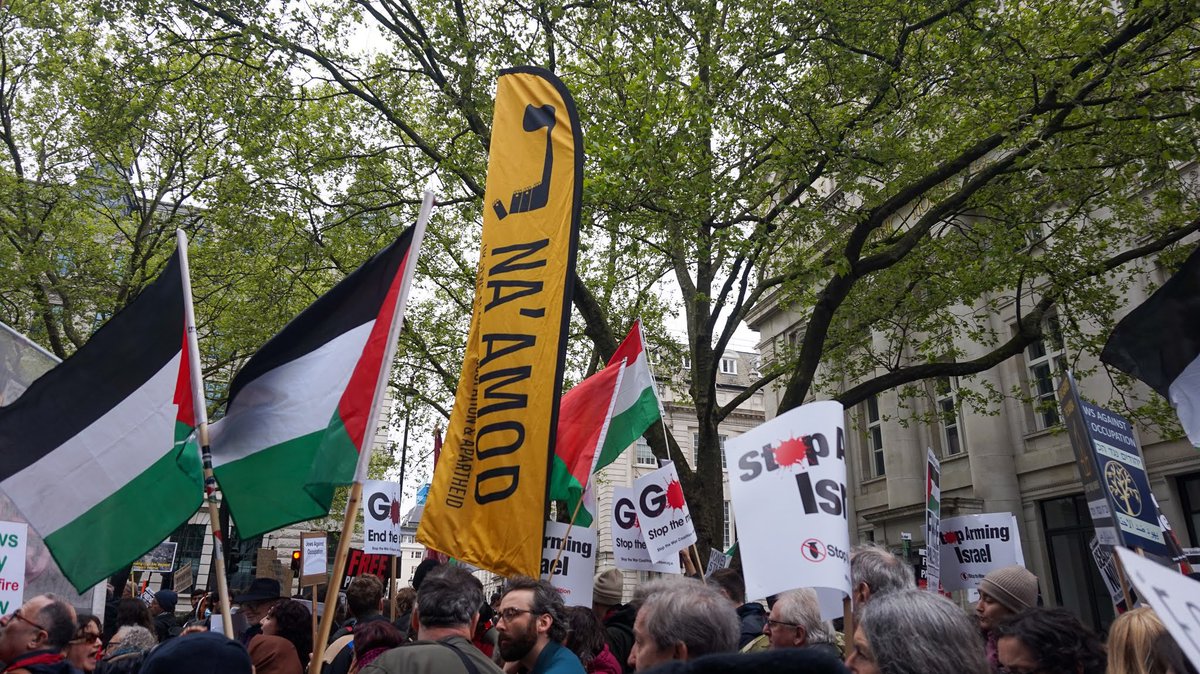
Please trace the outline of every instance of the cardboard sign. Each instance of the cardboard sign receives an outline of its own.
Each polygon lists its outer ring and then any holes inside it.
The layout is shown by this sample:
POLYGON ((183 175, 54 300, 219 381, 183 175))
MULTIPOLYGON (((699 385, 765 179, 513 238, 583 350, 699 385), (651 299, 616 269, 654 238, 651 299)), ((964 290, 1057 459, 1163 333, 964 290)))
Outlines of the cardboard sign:
POLYGON ((185 592, 191 588, 193 583, 193 566, 191 562, 182 565, 175 571, 173 579, 173 589, 177 592, 185 592))
POLYGON ((1010 512, 951 517, 942 520, 940 541, 941 547, 941 585, 944 590, 977 589, 983 578, 993 570, 1015 565, 1024 565, 1023 560, 1018 557, 1019 534, 1014 525, 1014 518, 1010 512))
POLYGON ((0 522, 0 614, 9 615, 23 604, 25 585, 26 556, 28 541, 28 525, 23 523, 7 522, 0 522))
POLYGON ((661 468, 634 481, 635 506, 649 556, 655 562, 666 561, 697 541, 695 530, 674 465, 669 462, 661 468))
POLYGON ((632 487, 613 486, 613 496, 612 525, 611 530, 614 552, 614 564, 618 569, 640 571, 654 571, 666 573, 681 573, 679 558, 675 556, 661 562, 656 562, 651 559, 644 540, 635 504, 636 500, 636 489, 632 487))
POLYGON ((1098 538, 1103 545, 1114 545, 1118 541, 1125 546, 1141 548, 1150 553, 1166 557, 1170 555, 1159 521, 1159 514, 1153 498, 1140 450, 1133 436, 1133 428, 1129 421, 1120 415, 1087 402, 1079 396, 1073 377, 1068 373, 1059 389, 1068 432, 1078 460, 1098 538))
POLYGON ((1139 596, 1151 605, 1157 615, 1193 665, 1200 668, 1200 583, 1170 569, 1159 565, 1124 548, 1117 548, 1116 552, 1128 576, 1139 596))
POLYGON ((301 586, 318 585, 324 583, 328 574, 327 566, 328 560, 327 536, 325 532, 303 532, 301 536, 301 577, 300 582, 301 586))
POLYGON ((1124 599, 1114 558, 1110 548, 1101 545, 1094 535, 1089 542, 1089 548, 1108 592, 1113 603, 1119 610, 1123 610, 1124 599))
POLYGON ((846 472, 842 405, 832 401, 823 401, 798 407, 726 442, 725 453, 748 597, 761 597, 805 586, 817 590, 823 618, 830 619, 843 614, 842 599, 850 594, 849 531, 847 516, 846 472))
POLYGON ((714 548, 710 548, 710 554, 705 572, 705 578, 709 577, 716 571, 728 567, 730 559, 724 553, 714 548))
POLYGON ((395 482, 370 480, 363 483, 363 491, 364 551, 371 554, 402 555, 400 525, 402 492, 400 484, 395 482))
POLYGON ((175 559, 178 543, 171 541, 161 543, 137 560, 132 566, 132 571, 166 573, 171 573, 174 569, 175 559))
POLYGON ((927 590, 937 593, 939 589, 940 577, 940 531, 940 504, 941 498, 940 491, 940 462, 930 447, 927 452, 926 481, 926 510, 925 537, 927 554, 924 569, 927 590))
POLYGON ((591 607, 597 548, 597 535, 595 529, 576 526, 572 527, 565 523, 546 521, 541 566, 541 578, 549 580, 562 597, 566 605, 591 607))

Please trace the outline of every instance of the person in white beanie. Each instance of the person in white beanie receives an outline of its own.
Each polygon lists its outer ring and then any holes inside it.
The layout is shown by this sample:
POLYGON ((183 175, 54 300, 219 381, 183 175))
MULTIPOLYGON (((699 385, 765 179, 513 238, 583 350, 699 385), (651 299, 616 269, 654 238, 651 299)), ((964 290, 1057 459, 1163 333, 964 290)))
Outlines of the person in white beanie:
POLYGON ((979 627, 986 640, 986 653, 988 662, 994 672, 999 672, 1001 668, 998 656, 996 628, 1005 619, 1022 611, 1036 606, 1038 597, 1038 580, 1036 576, 1023 567, 1014 565, 995 570, 987 574, 981 582, 979 589, 980 598, 976 606, 975 613, 979 627))

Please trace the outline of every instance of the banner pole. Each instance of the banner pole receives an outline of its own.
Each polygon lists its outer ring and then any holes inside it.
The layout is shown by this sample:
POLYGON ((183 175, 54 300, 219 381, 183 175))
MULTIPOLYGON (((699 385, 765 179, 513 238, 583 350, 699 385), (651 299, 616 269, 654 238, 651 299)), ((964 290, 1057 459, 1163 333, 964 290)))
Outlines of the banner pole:
POLYGON ((708 584, 704 572, 704 567, 701 563, 701 558, 698 552, 697 546, 693 543, 689 548, 696 562, 697 573, 704 584, 708 584))
POLYGON ((363 482, 366 478, 377 430, 380 412, 396 350, 402 320, 426 227, 431 214, 434 201, 434 191, 426 189, 408 252, 394 313, 388 332, 388 339, 376 383, 376 388, 368 416, 363 442, 346 506, 342 529, 319 628, 309 669, 310 674, 320 674, 326 642, 331 632, 339 590, 344 574, 344 568, 362 495, 363 482))
POLYGON ((205 501, 209 515, 211 531, 214 545, 213 549, 217 578, 218 599, 222 616, 223 631, 228 638, 234 639, 230 598, 227 585, 227 575, 225 563, 224 545, 218 525, 219 520, 217 491, 218 487, 214 474, 209 438, 207 413, 190 280, 190 269, 187 254, 187 238, 182 229, 176 229, 182 279, 185 316, 185 326, 193 404, 203 469, 205 501))
POLYGON ((855 625, 854 616, 851 598, 848 596, 843 599, 843 630, 844 640, 848 647, 853 644, 854 634, 856 626, 855 625))
POLYGON ((391 555, 389 578, 389 617, 392 622, 395 622, 397 615, 397 592, 396 585, 397 563, 397 555, 391 555))
MULTIPOLYGON (((564 536, 564 543, 569 536, 579 512, 582 506, 584 498, 582 492, 569 522, 567 531, 564 536)), ((560 546, 554 562, 550 568, 551 576, 558 565, 564 551, 565 545, 560 546)))

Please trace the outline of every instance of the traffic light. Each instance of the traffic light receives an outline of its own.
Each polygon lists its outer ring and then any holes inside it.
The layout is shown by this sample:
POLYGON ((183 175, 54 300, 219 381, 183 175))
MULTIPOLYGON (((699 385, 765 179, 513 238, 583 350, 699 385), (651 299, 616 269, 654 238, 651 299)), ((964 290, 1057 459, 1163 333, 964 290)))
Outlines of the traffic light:
POLYGON ((300 571, 301 552, 298 550, 292 552, 291 561, 291 569, 295 572, 300 571))

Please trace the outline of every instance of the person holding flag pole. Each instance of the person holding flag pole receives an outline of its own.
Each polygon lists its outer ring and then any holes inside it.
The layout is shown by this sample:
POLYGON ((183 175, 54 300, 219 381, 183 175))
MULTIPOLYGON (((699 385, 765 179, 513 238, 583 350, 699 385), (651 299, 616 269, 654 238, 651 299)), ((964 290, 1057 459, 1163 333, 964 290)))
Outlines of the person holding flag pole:
POLYGON ((389 329, 386 345, 366 426, 366 430, 346 505, 342 531, 339 540, 319 627, 314 644, 314 651, 309 666, 309 674, 319 674, 324 657, 325 646, 331 632, 334 614, 356 516, 359 512, 363 483, 366 478, 379 419, 379 414, 395 352, 415 268, 426 226, 430 217, 434 201, 433 190, 426 190, 412 238, 411 257, 412 263, 405 265, 400 290, 389 329))
POLYGON ((213 472, 212 456, 209 440, 207 409, 203 383, 193 301, 190 280, 190 270, 187 252, 188 239, 182 229, 176 229, 182 279, 185 316, 185 332, 193 407, 197 426, 196 431, 200 447, 204 481, 204 490, 214 545, 213 556, 215 563, 223 632, 230 639, 234 638, 224 554, 224 544, 219 527, 217 484, 213 472))

